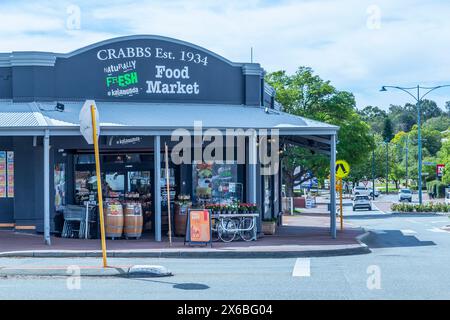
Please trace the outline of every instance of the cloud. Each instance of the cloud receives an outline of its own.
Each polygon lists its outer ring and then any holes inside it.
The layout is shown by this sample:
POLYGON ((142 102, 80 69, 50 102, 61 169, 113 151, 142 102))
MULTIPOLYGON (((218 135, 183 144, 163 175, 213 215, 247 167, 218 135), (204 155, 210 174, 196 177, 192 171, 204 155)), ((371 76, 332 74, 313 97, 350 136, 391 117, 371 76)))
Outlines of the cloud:
MULTIPOLYGON (((412 86, 418 84, 431 85, 449 83, 450 43, 447 39, 450 32, 450 6, 444 1, 435 0, 425 2, 417 0, 347 0, 285 1, 253 0, 247 1, 229 0, 153 1, 109 0, 89 1, 74 1, 5 1, 0 4, 1 17, 0 22, 0 51, 33 50, 68 52, 100 40, 117 36, 133 34, 156 34, 177 38, 197 44, 216 52, 233 61, 250 61, 250 48, 254 47, 254 58, 268 71, 283 69, 293 73, 299 65, 310 66, 323 78, 331 81, 339 89, 354 92, 359 106, 376 105, 387 108, 390 103, 402 104, 410 100, 408 96, 397 93, 378 93, 379 87, 384 84, 412 86), (69 15, 66 8, 71 5, 79 5, 81 16, 81 30, 68 30, 66 26, 69 15)), ((434 93, 431 97, 442 105, 444 101, 450 100, 450 91, 434 93)))

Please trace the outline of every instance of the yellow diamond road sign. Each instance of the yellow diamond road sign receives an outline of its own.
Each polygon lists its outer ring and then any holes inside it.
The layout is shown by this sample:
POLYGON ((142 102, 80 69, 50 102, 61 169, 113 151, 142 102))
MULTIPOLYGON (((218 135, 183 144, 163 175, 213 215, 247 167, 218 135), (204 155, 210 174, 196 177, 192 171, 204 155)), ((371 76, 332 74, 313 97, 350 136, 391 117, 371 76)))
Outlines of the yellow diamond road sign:
POLYGON ((348 163, 344 160, 337 160, 335 169, 336 171, 336 177, 340 178, 344 178, 349 175, 350 171, 350 167, 348 163))

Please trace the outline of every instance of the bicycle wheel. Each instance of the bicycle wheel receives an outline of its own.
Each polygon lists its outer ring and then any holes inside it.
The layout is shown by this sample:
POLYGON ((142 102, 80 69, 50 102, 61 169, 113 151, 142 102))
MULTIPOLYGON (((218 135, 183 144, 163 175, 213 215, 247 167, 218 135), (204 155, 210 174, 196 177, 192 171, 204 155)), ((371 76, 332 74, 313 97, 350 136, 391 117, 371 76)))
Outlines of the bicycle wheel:
POLYGON ((220 239, 224 242, 230 242, 234 240, 236 236, 237 232, 236 233, 237 226, 235 222, 231 219, 227 219, 221 221, 218 226, 218 235, 220 239))
POLYGON ((212 241, 218 241, 219 239, 218 227, 220 224, 220 220, 216 218, 211 218, 211 222, 212 236, 212 241))
POLYGON ((239 227, 240 231, 239 233, 242 240, 247 241, 252 241, 254 237, 254 232, 253 228, 255 227, 253 219, 248 217, 244 217, 240 222, 240 226, 239 227))

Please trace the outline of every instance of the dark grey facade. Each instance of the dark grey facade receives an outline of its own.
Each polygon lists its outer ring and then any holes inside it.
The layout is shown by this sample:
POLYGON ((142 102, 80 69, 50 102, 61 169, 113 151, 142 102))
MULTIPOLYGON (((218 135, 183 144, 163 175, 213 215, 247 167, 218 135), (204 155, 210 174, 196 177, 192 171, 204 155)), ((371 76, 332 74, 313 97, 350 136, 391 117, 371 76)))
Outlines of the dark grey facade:
MULTIPOLYGON (((160 152, 166 142, 171 148, 170 133, 177 128, 193 131, 193 120, 203 121, 204 129, 217 128, 223 131, 227 128, 279 129, 284 142, 307 147, 316 151, 334 154, 333 144, 338 128, 306 119, 285 114, 275 100, 275 91, 264 83, 264 70, 257 63, 233 63, 205 49, 182 41, 156 36, 131 36, 104 41, 68 54, 37 52, 22 52, 0 53, 0 151, 14 151, 14 197, 0 198, 0 226, 31 229, 42 233, 47 222, 51 232, 57 231, 54 185, 54 165, 65 164, 65 204, 74 203, 76 160, 79 154, 88 154, 93 150, 79 134, 78 114, 85 99, 93 99, 98 103, 101 123, 100 151, 104 154, 143 154, 147 160, 130 164, 151 172, 155 182, 152 187, 155 236, 160 241, 161 233, 159 228, 161 187, 158 183, 160 152), (122 137, 135 138, 140 142, 119 144, 113 143, 122 137), (55 109, 57 103, 64 105, 64 110, 55 109), (48 191, 44 186, 48 178, 48 191)), ((260 166, 247 164, 237 166, 237 181, 244 186, 243 201, 257 203, 260 208, 264 205, 264 180, 260 175, 260 166)), ((192 165, 177 166, 178 193, 192 194, 192 165)), ((280 210, 281 185, 279 174, 271 177, 271 215, 276 216, 280 210)), ((256 137, 247 136, 245 140, 247 157, 257 155, 256 137)))

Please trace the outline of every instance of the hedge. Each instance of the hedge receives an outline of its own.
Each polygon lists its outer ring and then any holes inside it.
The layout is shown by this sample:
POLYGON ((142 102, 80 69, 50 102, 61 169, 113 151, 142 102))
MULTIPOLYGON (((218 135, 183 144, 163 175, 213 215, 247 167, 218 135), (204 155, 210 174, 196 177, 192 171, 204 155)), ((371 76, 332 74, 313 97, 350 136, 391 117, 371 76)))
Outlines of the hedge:
POLYGON ((427 185, 427 189, 428 193, 433 193, 435 194, 437 198, 443 198, 445 195, 445 189, 447 186, 447 184, 437 180, 426 183, 428 184, 427 185))
POLYGON ((441 203, 430 203, 419 205, 421 204, 399 203, 396 203, 392 204, 391 209, 394 212, 420 213, 427 212, 441 212, 445 213, 450 212, 450 206, 449 204, 441 203))

